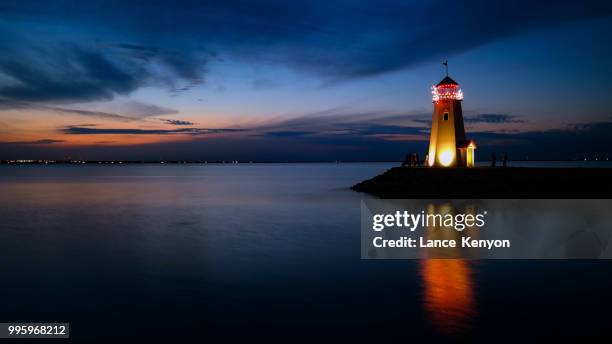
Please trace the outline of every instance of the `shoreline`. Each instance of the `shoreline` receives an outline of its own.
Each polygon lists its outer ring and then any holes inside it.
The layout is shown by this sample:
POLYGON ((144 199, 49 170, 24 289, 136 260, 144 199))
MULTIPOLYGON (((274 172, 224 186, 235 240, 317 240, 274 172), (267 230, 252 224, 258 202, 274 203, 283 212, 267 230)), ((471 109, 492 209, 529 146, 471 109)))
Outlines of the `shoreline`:
MULTIPOLYGON (((390 161, 380 160, 373 161, 365 160, 344 161, 342 160, 314 160, 310 161, 304 160, 287 161, 247 160, 79 160, 81 159, 69 160, 37 159, 4 159, 0 161, 0 165, 76 165, 89 164, 93 165, 104 164, 351 164, 374 163, 395 163, 400 165, 403 161, 388 160, 390 161)), ((608 159, 588 160, 579 159, 551 160, 522 160, 509 160, 508 163, 581 163, 593 164, 610 163, 608 159)), ((477 161, 477 168, 486 168, 487 161, 477 161)))

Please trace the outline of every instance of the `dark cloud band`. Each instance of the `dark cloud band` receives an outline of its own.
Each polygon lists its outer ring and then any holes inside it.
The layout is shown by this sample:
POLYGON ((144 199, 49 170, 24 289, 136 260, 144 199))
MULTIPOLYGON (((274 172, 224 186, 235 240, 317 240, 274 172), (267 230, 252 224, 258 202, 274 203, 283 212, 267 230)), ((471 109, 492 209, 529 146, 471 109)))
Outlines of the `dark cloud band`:
POLYGON ((164 129, 127 129, 119 128, 121 129, 109 128, 98 128, 74 126, 70 126, 62 129, 61 131, 65 134, 74 135, 99 135, 103 134, 120 135, 168 135, 175 134, 198 135, 202 135, 224 133, 228 133, 246 131, 243 129, 230 129, 224 128, 220 129, 200 128, 164 129))
POLYGON ((208 62, 221 56, 243 60, 282 64, 332 80, 369 76, 409 67, 422 62, 454 54, 514 34, 567 22, 612 15, 612 3, 593 0, 583 1, 553 0, 533 1, 527 0, 505 1, 471 0, 458 2, 437 0, 412 2, 380 1, 375 3, 338 1, 295 1, 285 2, 205 1, 176 3, 165 1, 134 2, 116 1, 63 1, 61 7, 50 2, 4 0, 0 8, 4 16, 0 23, 0 72, 17 82, 0 84, 0 94, 7 99, 34 102, 62 101, 75 102, 110 99, 117 95, 126 95, 141 87, 155 85, 180 93, 204 82, 208 62), (65 16, 66 7, 71 9, 71 16, 65 16))
POLYGON ((64 140, 46 139, 39 139, 41 140, 27 141, 16 141, 4 142, 0 142, 0 144, 11 145, 48 145, 57 143, 61 143, 65 142, 64 140))

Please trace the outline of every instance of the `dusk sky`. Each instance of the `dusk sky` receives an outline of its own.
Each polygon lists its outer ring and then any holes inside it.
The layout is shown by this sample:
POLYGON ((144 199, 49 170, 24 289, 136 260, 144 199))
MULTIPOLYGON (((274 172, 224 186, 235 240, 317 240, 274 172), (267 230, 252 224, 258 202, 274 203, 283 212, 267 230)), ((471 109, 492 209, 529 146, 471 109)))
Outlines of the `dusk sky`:
POLYGON ((449 58, 449 75, 461 84, 465 97, 463 104, 467 135, 478 143, 477 159, 487 160, 491 152, 509 152, 510 159, 563 159, 612 157, 612 43, 612 3, 605 1, 130 1, 4 1, 0 2, 0 159, 113 159, 274 160, 401 160, 406 152, 425 153, 432 110, 430 87, 445 77, 441 60, 449 58))

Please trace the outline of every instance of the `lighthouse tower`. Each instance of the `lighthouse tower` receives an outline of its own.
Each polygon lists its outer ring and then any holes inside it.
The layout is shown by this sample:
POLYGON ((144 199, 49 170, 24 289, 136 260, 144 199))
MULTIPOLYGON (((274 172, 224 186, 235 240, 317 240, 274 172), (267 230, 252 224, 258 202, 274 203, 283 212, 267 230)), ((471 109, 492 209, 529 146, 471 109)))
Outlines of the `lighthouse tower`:
MULTIPOLYGON (((476 146, 473 140, 466 140, 461 103, 463 99, 463 94, 458 83, 448 76, 448 71, 447 76, 440 82, 436 86, 432 87, 432 99, 434 108, 427 164, 432 167, 474 167, 474 151, 476 146)), ((444 65, 448 66, 446 60, 444 65)))

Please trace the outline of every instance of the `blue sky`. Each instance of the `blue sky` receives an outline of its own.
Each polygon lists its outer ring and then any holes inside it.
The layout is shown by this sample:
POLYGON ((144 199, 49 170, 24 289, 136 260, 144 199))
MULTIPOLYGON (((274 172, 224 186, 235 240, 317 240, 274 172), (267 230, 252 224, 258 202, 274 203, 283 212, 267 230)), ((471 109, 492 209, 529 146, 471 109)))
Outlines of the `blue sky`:
POLYGON ((305 1, 151 2, 2 1, 0 9, 0 159, 27 158, 257 160, 400 160, 406 152, 425 151, 432 107, 429 87, 444 76, 441 60, 448 57, 450 75, 461 84, 465 94, 464 107, 468 136, 477 140, 483 160, 492 152, 508 151, 513 158, 605 158, 612 154, 612 114, 609 107, 612 6, 603 1, 461 1, 384 1, 375 3, 364 1, 305 1))

